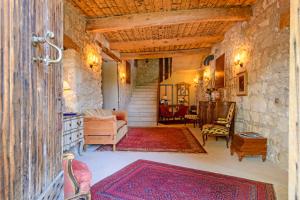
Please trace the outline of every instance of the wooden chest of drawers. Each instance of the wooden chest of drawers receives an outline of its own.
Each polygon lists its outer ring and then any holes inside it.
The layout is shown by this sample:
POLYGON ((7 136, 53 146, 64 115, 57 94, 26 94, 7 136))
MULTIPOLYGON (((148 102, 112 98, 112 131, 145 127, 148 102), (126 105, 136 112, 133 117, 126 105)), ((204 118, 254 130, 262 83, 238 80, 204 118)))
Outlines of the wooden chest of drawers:
POLYGON ((63 150, 64 152, 69 150, 74 147, 78 146, 78 150, 79 156, 82 152, 83 147, 84 143, 83 122, 83 116, 78 114, 74 115, 68 115, 64 116, 63 123, 63 150))

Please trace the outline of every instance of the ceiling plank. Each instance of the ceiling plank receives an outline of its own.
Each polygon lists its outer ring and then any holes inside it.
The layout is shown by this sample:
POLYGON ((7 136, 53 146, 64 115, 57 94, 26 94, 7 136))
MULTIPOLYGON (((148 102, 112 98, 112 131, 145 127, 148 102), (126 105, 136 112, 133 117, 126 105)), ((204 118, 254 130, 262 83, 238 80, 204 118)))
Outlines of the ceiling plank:
POLYGON ((163 12, 142 13, 138 14, 133 14, 101 18, 92 18, 87 20, 87 25, 86 29, 89 31, 108 32, 134 28, 140 27, 144 27, 164 25, 178 24, 183 23, 204 22, 219 21, 241 21, 248 20, 252 14, 252 10, 250 6, 245 7, 236 8, 206 8, 187 10, 182 10, 163 12))
POLYGON ((224 37, 221 35, 215 35, 213 36, 206 36, 186 37, 181 37, 168 39, 150 40, 127 41, 117 42, 111 42, 110 44, 110 48, 114 50, 124 51, 127 50, 135 50, 147 48, 159 47, 177 45, 182 45, 198 43, 202 43, 207 45, 208 44, 213 44, 222 41, 224 37))
POLYGON ((201 48, 199 49, 190 49, 184 50, 166 51, 148 52, 129 53, 121 53, 120 56, 122 60, 138 59, 157 58, 161 58, 174 57, 186 55, 192 55, 199 54, 199 56, 209 55, 211 49, 209 48, 201 48))

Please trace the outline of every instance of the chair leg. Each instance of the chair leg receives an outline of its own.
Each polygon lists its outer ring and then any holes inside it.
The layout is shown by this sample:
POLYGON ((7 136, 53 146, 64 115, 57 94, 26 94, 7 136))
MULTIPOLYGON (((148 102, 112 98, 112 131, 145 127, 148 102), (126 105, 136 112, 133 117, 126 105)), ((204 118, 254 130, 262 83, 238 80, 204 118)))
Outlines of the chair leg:
POLYGON ((202 132, 203 145, 204 147, 205 145, 205 136, 202 132))
POLYGON ((116 151, 116 144, 113 144, 113 151, 116 151))
POLYGON ((218 141, 218 137, 217 136, 215 137, 216 141, 218 141))
POLYGON ((231 137, 227 136, 226 137, 226 145, 228 149, 229 147, 229 138, 231 137))

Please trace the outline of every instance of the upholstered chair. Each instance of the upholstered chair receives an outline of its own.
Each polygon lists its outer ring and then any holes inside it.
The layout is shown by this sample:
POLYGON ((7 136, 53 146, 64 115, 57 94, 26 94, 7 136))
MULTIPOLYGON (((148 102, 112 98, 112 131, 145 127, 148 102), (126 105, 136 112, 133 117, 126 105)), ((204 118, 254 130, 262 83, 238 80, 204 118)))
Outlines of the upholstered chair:
POLYGON ((167 105, 161 104, 159 107, 159 114, 161 119, 162 117, 162 120, 167 119, 173 118, 174 117, 173 113, 169 111, 169 106, 167 105))
POLYGON ((84 163, 74 159, 74 155, 71 153, 65 153, 63 157, 64 182, 64 199, 67 200, 91 200, 90 193, 91 182, 92 176, 90 170, 89 170, 87 165, 84 163))
POLYGON ((230 131, 233 119, 234 119, 235 107, 235 103, 231 103, 226 118, 220 119, 222 118, 218 119, 217 120, 215 124, 207 124, 203 125, 202 129, 203 145, 205 145, 205 141, 207 140, 208 136, 223 137, 227 138, 226 139, 226 144, 227 148, 229 147, 228 145, 230 137, 230 131))

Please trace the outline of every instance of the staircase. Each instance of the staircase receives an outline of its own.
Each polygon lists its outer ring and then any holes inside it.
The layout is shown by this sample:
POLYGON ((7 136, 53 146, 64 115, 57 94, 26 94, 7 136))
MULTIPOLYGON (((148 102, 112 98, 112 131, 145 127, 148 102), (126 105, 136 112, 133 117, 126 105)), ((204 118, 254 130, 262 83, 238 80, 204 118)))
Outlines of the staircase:
POLYGON ((131 100, 128 106, 128 125, 131 126, 147 127, 148 126, 156 126, 157 124, 157 93, 158 88, 157 83, 151 83, 144 86, 138 86, 134 89, 133 94, 131 98, 131 100))

